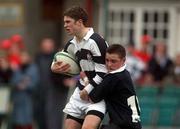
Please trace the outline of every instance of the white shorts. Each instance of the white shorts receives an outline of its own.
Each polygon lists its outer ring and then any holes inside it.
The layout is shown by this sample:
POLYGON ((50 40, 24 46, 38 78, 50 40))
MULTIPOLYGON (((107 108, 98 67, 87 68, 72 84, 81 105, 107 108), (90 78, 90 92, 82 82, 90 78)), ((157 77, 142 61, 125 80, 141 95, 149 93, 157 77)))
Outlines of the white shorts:
POLYGON ((101 101, 97 103, 91 103, 87 101, 85 101, 81 99, 79 94, 80 90, 77 86, 74 92, 70 98, 69 102, 66 105, 63 111, 65 113, 72 116, 77 118, 80 119, 84 119, 86 114, 90 111, 93 111, 94 110, 99 112, 103 114, 105 114, 106 110, 106 108, 104 100, 101 101))

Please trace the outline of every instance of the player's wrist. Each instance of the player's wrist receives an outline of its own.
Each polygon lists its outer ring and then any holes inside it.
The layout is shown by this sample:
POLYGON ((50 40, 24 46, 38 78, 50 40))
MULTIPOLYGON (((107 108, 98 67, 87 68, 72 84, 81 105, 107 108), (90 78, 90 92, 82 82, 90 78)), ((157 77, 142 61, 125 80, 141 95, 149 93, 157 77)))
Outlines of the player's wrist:
POLYGON ((86 90, 88 94, 92 91, 94 87, 90 84, 88 84, 84 89, 86 90))

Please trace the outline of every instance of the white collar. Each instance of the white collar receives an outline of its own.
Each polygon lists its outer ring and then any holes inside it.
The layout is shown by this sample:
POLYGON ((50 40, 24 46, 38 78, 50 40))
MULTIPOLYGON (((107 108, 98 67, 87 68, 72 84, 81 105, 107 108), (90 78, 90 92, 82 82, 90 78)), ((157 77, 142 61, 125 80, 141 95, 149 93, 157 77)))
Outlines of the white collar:
MULTIPOLYGON (((88 40, 94 32, 93 28, 89 28, 88 32, 86 34, 83 38, 84 40, 88 40)), ((69 42, 76 43, 77 43, 75 35, 72 40, 69 42)))
POLYGON ((111 74, 121 72, 125 70, 126 66, 126 64, 123 65, 123 66, 116 70, 110 72, 108 73, 113 73, 111 74))
POLYGON ((94 32, 93 28, 89 28, 89 30, 86 35, 85 35, 83 39, 88 40, 94 32))

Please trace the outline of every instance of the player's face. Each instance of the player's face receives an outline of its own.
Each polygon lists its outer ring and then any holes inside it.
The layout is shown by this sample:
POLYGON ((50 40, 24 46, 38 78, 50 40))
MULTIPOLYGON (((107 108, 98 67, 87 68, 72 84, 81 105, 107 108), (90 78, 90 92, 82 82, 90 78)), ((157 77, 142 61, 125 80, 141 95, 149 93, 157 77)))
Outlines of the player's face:
POLYGON ((123 57, 123 59, 118 56, 120 55, 116 54, 112 53, 113 54, 106 53, 106 60, 105 58, 106 62, 106 67, 109 73, 110 72, 118 69, 124 65, 125 60, 123 57))
POLYGON ((76 21, 72 18, 67 16, 64 16, 64 27, 68 34, 71 35, 76 35, 78 28, 78 21, 76 21))

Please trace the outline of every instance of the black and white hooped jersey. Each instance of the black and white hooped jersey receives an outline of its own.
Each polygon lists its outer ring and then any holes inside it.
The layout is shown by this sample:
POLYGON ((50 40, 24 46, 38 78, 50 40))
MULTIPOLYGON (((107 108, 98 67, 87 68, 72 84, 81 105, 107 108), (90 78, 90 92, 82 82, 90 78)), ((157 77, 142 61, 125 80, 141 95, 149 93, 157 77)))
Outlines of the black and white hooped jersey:
MULTIPOLYGON (((82 41, 77 43, 76 37, 75 37, 68 42, 64 48, 64 50, 74 56, 79 64, 82 72, 83 71, 84 71, 88 77, 89 80, 91 85, 94 87, 96 87, 102 80, 102 78, 107 71, 105 65, 105 58, 106 50, 108 46, 107 42, 98 34, 96 33, 94 33, 93 28, 90 28, 86 35, 85 36, 82 40, 82 41)), ((78 85, 80 89, 82 89, 84 88, 83 84, 84 85, 83 81, 80 78, 79 83, 81 85, 78 85)))

